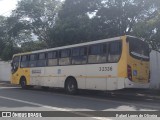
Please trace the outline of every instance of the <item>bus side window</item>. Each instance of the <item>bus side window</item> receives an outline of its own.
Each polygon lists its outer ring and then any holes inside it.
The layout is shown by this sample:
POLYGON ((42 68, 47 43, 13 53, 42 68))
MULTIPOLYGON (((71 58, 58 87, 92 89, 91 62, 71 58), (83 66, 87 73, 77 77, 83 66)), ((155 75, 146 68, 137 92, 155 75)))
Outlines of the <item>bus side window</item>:
POLYGON ((122 49, 122 42, 120 41, 113 41, 115 42, 110 42, 109 45, 109 51, 108 58, 108 62, 113 62, 114 63, 119 61, 121 55, 122 49))
POLYGON ((29 63, 28 65, 28 55, 25 55, 21 56, 21 65, 20 63, 21 68, 25 68, 28 67, 29 63))
POLYGON ((59 51, 59 65, 70 65, 71 61, 70 57, 71 53, 71 50, 70 49, 67 49, 59 51))
POLYGON ((37 67, 42 67, 46 66, 46 54, 44 53, 39 53, 38 56, 37 67))
POLYGON ((37 54, 31 54, 29 57, 30 61, 29 62, 29 67, 36 67, 37 59, 37 54))
POLYGON ((72 63, 73 65, 86 64, 87 62, 87 48, 85 47, 80 47, 78 48, 73 48, 72 51, 72 63))
POLYGON ((54 51, 46 53, 49 54, 47 56, 47 60, 48 66, 54 66, 58 65, 58 52, 57 51, 54 51))
POLYGON ((88 63, 102 63, 106 62, 106 44, 96 44, 98 45, 93 45, 89 46, 89 52, 88 59, 88 63))

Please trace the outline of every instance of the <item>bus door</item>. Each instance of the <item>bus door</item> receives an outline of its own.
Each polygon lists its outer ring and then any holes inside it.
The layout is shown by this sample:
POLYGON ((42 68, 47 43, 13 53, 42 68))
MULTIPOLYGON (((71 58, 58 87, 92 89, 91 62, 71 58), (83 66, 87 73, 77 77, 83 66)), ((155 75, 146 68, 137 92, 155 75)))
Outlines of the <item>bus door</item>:
POLYGON ((11 70, 12 74, 11 83, 14 83, 19 84, 19 79, 18 70, 19 66, 20 56, 16 56, 14 57, 13 58, 13 59, 11 63, 11 67, 13 68, 11 70))

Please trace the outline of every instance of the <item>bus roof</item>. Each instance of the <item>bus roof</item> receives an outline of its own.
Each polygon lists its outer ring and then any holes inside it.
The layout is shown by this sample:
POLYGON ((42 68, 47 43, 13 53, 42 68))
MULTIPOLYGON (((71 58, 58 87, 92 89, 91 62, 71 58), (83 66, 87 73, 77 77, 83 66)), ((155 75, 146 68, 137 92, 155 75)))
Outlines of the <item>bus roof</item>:
MULTIPOLYGON (((14 56, 22 55, 36 53, 46 52, 51 51, 65 49, 70 48, 83 46, 88 45, 99 43, 102 43, 112 41, 118 40, 122 39, 123 36, 118 36, 120 37, 116 37, 105 39, 99 40, 88 42, 80 43, 78 44, 68 45, 60 47, 57 47, 53 48, 45 49, 34 51, 23 53, 15 54, 14 56)), ((131 37, 137 38, 136 37, 127 35, 124 36, 128 37, 126 36, 131 37)))

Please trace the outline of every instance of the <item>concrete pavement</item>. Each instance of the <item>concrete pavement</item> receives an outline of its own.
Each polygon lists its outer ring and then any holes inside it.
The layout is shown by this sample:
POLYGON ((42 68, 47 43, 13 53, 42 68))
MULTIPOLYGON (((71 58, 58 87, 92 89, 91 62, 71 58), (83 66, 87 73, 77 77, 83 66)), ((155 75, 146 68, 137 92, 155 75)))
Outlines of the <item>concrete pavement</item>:
MULTIPOLYGON (((94 91, 89 92, 87 91, 83 91, 78 95, 74 96, 68 95, 65 94, 63 90, 59 90, 51 89, 47 91, 45 91, 39 88, 37 88, 29 90, 24 90, 19 87, 10 86, 6 87, 2 86, 0 88, 0 111, 67 111, 72 114, 75 114, 87 116, 92 116, 86 119, 94 119, 103 120, 103 118, 98 118, 93 116, 89 114, 84 114, 80 111, 160 111, 160 101, 155 99, 141 98, 137 96, 130 96, 124 95, 126 96, 112 94, 108 95, 104 95, 100 92, 94 91), (73 112, 78 110, 78 113, 73 112)), ((70 118, 64 118, 67 120, 70 118)))
MULTIPOLYGON (((100 93, 100 90, 99 92, 100 94, 106 95, 104 94, 111 96, 115 95, 128 96, 135 96, 141 98, 145 98, 143 97, 148 98, 160 99, 160 90, 148 89, 122 89, 124 90, 120 90, 112 91, 102 92, 100 93)), ((0 81, 0 87, 20 87, 20 85, 13 85, 9 83, 11 82, 7 81, 0 81)), ((90 91, 89 94, 91 93, 95 93, 95 91, 90 91)), ((85 93, 87 92, 86 90, 85 93)))

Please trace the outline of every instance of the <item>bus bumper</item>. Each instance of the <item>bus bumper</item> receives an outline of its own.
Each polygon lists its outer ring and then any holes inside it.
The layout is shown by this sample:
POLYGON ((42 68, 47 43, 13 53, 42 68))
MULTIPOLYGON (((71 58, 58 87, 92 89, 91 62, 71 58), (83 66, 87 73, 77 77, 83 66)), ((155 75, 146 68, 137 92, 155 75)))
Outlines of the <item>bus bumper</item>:
POLYGON ((125 88, 149 88, 149 85, 151 84, 147 83, 136 83, 131 81, 127 78, 126 80, 125 78, 125 88))

